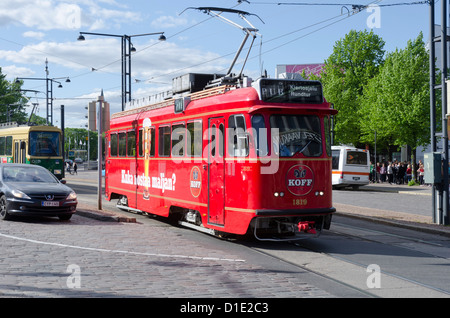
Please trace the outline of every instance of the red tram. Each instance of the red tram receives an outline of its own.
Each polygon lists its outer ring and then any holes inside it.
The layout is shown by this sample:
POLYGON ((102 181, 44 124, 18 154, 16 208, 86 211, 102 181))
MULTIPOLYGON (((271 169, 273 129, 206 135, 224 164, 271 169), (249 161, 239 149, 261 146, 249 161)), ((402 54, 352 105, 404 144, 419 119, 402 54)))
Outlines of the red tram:
POLYGON ((324 99, 320 82, 262 78, 244 87, 240 85, 222 85, 172 98, 154 104, 127 110, 114 114, 111 119, 110 130, 106 132, 105 193, 107 200, 118 199, 118 207, 125 210, 177 218, 180 224, 215 235, 242 234, 251 233, 259 240, 290 240, 319 234, 324 229, 329 229, 332 215, 335 210, 332 206, 330 116, 336 113, 324 99))

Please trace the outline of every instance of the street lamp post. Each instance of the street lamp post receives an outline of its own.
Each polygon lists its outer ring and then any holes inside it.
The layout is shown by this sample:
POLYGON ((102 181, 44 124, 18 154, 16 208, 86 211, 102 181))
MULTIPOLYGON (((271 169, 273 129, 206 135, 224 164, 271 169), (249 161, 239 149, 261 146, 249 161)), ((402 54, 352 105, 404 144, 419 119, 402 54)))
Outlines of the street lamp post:
POLYGON ((69 77, 50 78, 48 77, 49 73, 48 68, 48 61, 46 58, 46 66, 45 70, 46 72, 46 77, 44 78, 36 78, 20 77, 16 78, 16 83, 20 81, 21 80, 45 80, 46 82, 46 112, 47 110, 46 116, 47 116, 46 120, 47 124, 53 125, 53 82, 59 83, 58 88, 63 88, 62 83, 56 80, 61 79, 67 79, 65 80, 66 84, 71 82, 69 78, 69 77))
POLYGON ((85 39, 84 35, 93 35, 115 37, 121 38, 121 44, 122 80, 122 110, 126 109, 125 108, 126 101, 131 101, 131 53, 136 51, 131 41, 131 38, 134 37, 152 35, 160 35, 159 40, 164 42, 167 38, 164 36, 164 32, 160 32, 140 34, 130 35, 120 35, 100 33, 80 32, 78 39, 80 41, 84 41, 85 39))

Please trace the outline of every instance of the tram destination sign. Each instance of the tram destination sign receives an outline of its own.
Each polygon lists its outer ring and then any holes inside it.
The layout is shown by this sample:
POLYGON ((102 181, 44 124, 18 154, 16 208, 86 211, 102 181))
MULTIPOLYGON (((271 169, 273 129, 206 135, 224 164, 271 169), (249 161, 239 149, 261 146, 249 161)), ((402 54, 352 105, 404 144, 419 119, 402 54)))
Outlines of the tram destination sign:
POLYGON ((284 103, 318 104, 323 103, 323 97, 322 86, 319 81, 303 81, 293 80, 271 79, 261 79, 259 82, 259 92, 261 100, 265 102, 284 103))
POLYGON ((190 97, 186 96, 188 97, 183 97, 175 99, 174 104, 174 112, 175 114, 184 112, 187 106, 190 102, 191 101, 190 97))

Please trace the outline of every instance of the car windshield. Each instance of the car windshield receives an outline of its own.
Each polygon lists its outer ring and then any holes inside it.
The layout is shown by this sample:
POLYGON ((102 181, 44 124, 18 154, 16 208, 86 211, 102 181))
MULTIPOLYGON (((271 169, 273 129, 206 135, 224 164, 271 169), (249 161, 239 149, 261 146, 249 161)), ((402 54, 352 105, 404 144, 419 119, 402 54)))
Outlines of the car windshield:
POLYGON ((4 182, 25 182, 48 183, 57 183, 57 179, 49 172, 45 169, 40 168, 31 166, 27 167, 11 166, 5 166, 2 170, 2 177, 4 182))
POLYGON ((31 131, 29 136, 30 138, 30 143, 29 154, 33 156, 60 156, 60 150, 59 146, 60 142, 60 132, 38 131, 31 131))

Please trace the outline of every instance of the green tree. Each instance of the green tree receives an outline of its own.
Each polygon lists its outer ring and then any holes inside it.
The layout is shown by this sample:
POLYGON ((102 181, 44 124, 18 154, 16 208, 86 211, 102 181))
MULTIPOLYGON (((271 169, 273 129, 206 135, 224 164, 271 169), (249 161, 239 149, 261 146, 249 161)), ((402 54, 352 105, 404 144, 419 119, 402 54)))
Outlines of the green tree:
MULTIPOLYGON (((69 150, 82 149, 86 149, 87 151, 87 146, 80 146, 81 143, 85 144, 87 143, 88 131, 87 129, 79 128, 65 128, 65 151, 68 155, 69 150)), ((97 158, 98 133, 92 130, 89 134, 89 139, 90 151, 89 155, 91 160, 96 160, 97 158)))
POLYGON ((359 112, 361 100, 365 86, 371 78, 378 74, 380 66, 383 64, 384 48, 385 42, 371 31, 358 31, 352 30, 342 39, 336 42, 334 46, 333 52, 325 62, 324 70, 321 75, 321 79, 324 89, 324 95, 327 101, 334 104, 334 108, 340 111, 336 117, 335 125, 336 143, 360 145, 360 139, 361 125, 359 112))
POLYGON ((47 121, 46 118, 44 118, 33 113, 30 117, 30 123, 32 123, 34 125, 47 125, 47 121))
POLYGON ((429 86, 429 55, 425 48, 422 32, 416 39, 408 41, 407 48, 387 54, 385 62, 377 76, 370 80, 365 90, 361 105, 361 122, 365 123, 361 126, 362 140, 369 142, 373 140, 373 133, 375 130, 380 139, 388 140, 394 145, 400 146, 409 145, 413 151, 413 162, 415 162, 415 149, 419 146, 426 146, 430 141, 429 86))
POLYGON ((0 123, 4 123, 8 121, 13 122, 24 123, 28 120, 25 110, 25 106, 28 100, 23 95, 20 90, 21 86, 21 83, 10 82, 5 79, 6 75, 2 74, 2 70, 0 66, 0 123))

